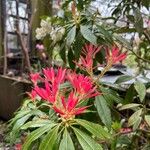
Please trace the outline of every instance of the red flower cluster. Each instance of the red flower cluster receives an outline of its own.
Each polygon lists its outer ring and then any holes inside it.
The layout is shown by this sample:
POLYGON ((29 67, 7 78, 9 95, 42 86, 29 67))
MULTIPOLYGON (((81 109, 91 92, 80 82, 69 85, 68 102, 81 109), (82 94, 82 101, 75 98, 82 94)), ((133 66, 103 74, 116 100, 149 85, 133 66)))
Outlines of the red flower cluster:
POLYGON ((78 65, 78 66, 85 70, 86 70, 91 73, 93 69, 93 60, 95 57, 96 53, 98 53, 100 51, 101 47, 97 47, 91 44, 86 44, 84 48, 83 47, 82 52, 83 56, 80 56, 80 62, 76 64, 78 65))
POLYGON ((53 108, 56 112, 60 114, 61 117, 62 115, 62 118, 66 119, 70 119, 74 117, 76 115, 83 113, 86 109, 87 107, 88 109, 88 106, 82 107, 77 107, 79 100, 74 94, 73 92, 71 93, 70 94, 67 101, 66 101, 64 97, 61 97, 62 106, 54 106, 53 108))
POLYGON ((125 53, 120 53, 119 48, 117 46, 113 46, 112 49, 113 50, 106 49, 106 60, 108 65, 108 63, 111 64, 115 64, 120 61, 124 60, 127 56, 127 54, 125 53))
POLYGON ((59 68, 56 70, 53 68, 46 68, 48 69, 43 69, 43 73, 44 77, 39 76, 36 74, 32 74, 31 77, 31 81, 33 82, 34 86, 31 92, 29 95, 32 100, 35 100, 36 96, 38 96, 42 99, 50 103, 52 107, 62 118, 67 119, 73 118, 76 115, 80 114, 84 112, 88 106, 82 107, 80 106, 80 102, 87 99, 95 96, 99 94, 96 89, 97 88, 93 86, 91 79, 82 75, 74 73, 69 73, 71 72, 66 73, 66 69, 59 68), (60 85, 64 82, 66 78, 71 84, 73 88, 68 97, 68 99, 65 99, 65 97, 66 93, 60 89, 60 85), (43 83, 44 81, 44 85, 45 86, 41 87, 37 84, 37 80, 39 80, 40 78, 43 83))
MULTIPOLYGON (((93 83, 92 79, 88 77, 83 75, 70 72, 65 69, 59 68, 56 71, 55 69, 51 67, 52 68, 43 69, 43 73, 44 77, 41 77, 39 73, 31 74, 31 81, 33 82, 34 86, 33 90, 29 94, 30 97, 33 101, 38 95, 42 99, 50 103, 53 109, 64 119, 70 119, 72 118, 76 115, 80 114, 84 112, 88 106, 82 107, 80 105, 83 101, 89 98, 94 97, 100 94, 96 89, 96 86, 93 85, 93 83), (60 85, 66 80, 68 80, 71 84, 73 88, 68 97, 69 98, 65 98, 65 97, 68 93, 65 92, 65 90, 61 91, 60 85), (41 88, 38 84, 38 80, 39 81, 45 84, 41 88)), ((100 47, 97 47, 91 44, 88 45, 86 44, 82 52, 83 56, 80 56, 80 63, 77 63, 78 66, 87 71, 87 72, 92 74, 93 70, 93 58, 94 60, 96 54, 100 51, 100 47)), ((117 47, 113 47, 111 51, 107 49, 106 52, 106 56, 107 64, 111 65, 116 63, 126 58, 126 53, 124 53, 120 54, 119 50, 117 47)))
POLYGON ((56 70, 53 69, 55 68, 46 68, 48 69, 44 69, 43 72, 45 78, 43 78, 43 82, 45 83, 45 87, 43 88, 44 87, 39 87, 37 84, 34 88, 34 89, 41 98, 53 104, 56 100, 58 95, 59 89, 60 84, 64 81, 65 77, 66 69, 59 68, 56 74, 56 70))
MULTIPOLYGON (((81 69, 85 70, 89 73, 91 74, 93 70, 93 60, 95 59, 95 55, 101 50, 101 47, 98 47, 91 44, 86 44, 84 48, 82 50, 82 55, 81 55, 78 63, 76 63, 81 69)), ((113 45, 112 50, 108 49, 106 49, 106 63, 110 65, 112 65, 116 63, 125 59, 127 55, 125 54, 127 53, 120 53, 120 51, 118 47, 113 45)))
POLYGON ((31 81, 32 81, 35 86, 40 78, 40 74, 39 73, 35 73, 30 75, 31 81))
POLYGON ((90 78, 86 76, 84 76, 80 74, 79 75, 74 73, 68 74, 68 79, 73 86, 74 87, 74 91, 76 94, 77 95, 81 98, 79 99, 85 99, 97 96, 98 94, 99 96, 99 94, 96 89, 96 87, 94 87, 92 82, 91 78, 90 78))

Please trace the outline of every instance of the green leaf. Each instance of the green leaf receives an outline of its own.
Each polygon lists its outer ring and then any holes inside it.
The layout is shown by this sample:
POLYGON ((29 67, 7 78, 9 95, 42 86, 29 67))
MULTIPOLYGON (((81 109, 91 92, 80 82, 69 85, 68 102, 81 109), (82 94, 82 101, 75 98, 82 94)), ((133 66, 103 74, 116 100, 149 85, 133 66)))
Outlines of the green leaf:
POLYGON ((106 101, 103 96, 97 96, 95 102, 95 103, 99 116, 104 124, 105 124, 110 130, 112 121, 111 117, 111 113, 109 108, 106 102, 106 101))
POLYGON ((97 143, 93 140, 93 138, 88 135, 80 130, 76 128, 73 128, 74 131, 79 142, 83 149, 84 150, 103 150, 103 148, 97 143))
POLYGON ((76 59, 75 58, 73 51, 70 49, 68 52, 68 60, 70 68, 73 69, 75 68, 75 63, 72 61, 76 59))
POLYGON ((83 25, 81 25, 80 28, 81 33, 85 39, 95 45, 97 44, 97 38, 88 27, 89 26, 83 25))
POLYGON ((67 45, 70 46, 73 42, 75 38, 76 34, 76 26, 73 26, 69 32, 68 33, 66 39, 67 45))
POLYGON ((52 128, 57 124, 51 123, 53 124, 49 124, 40 128, 37 129, 30 133, 25 142, 23 145, 23 146, 22 150, 28 150, 30 145, 31 145, 31 143, 40 137, 45 133, 50 130, 52 129, 50 128, 52 128))
POLYGON ((132 102, 134 97, 136 94, 135 87, 134 89, 134 84, 130 85, 130 86, 127 90, 125 97, 125 100, 121 102, 123 102, 123 104, 127 104, 132 102))
POLYGON ((60 48, 59 54, 64 63, 66 63, 67 62, 66 57, 66 50, 65 43, 62 42, 64 41, 60 41, 63 43, 59 44, 61 45, 60 48))
POLYGON ((139 126, 142 120, 142 117, 138 117, 138 118, 135 123, 134 122, 133 129, 134 131, 139 128, 139 126))
POLYGON ((120 107, 119 110, 131 109, 137 107, 141 105, 142 104, 131 103, 129 104, 127 104, 120 107))
POLYGON ((127 145, 131 144, 131 141, 129 137, 125 135, 120 135, 122 136, 118 136, 117 140, 117 144, 120 145, 127 145))
POLYGON ((114 33, 113 36, 115 39, 116 40, 120 43, 125 47, 129 49, 130 51, 132 48, 131 43, 126 39, 121 36, 117 35, 119 34, 114 33))
POLYGON ((84 42, 83 37, 79 31, 76 37, 76 39, 73 45, 73 51, 75 56, 75 60, 78 61, 81 53, 82 48, 85 43, 85 40, 84 42))
POLYGON ((134 17, 135 23, 134 24, 136 29, 139 34, 140 32, 140 36, 143 32, 143 20, 140 10, 137 8, 135 8, 134 11, 134 17))
POLYGON ((111 43, 113 42, 112 37, 112 36, 103 26, 97 25, 98 28, 100 33, 104 36, 105 39, 111 43))
POLYGON ((18 111, 14 118, 12 119, 9 125, 10 126, 11 125, 19 119, 23 117, 31 112, 31 110, 20 110, 22 111, 18 111))
POLYGON ((144 99, 146 94, 146 88, 144 84, 142 82, 138 81, 134 83, 134 86, 139 96, 141 102, 143 102, 144 99))
POLYGON ((107 88, 101 87, 101 91, 102 91, 104 97, 107 101, 108 102, 111 104, 114 102, 118 103, 122 103, 123 101, 124 100, 120 97, 119 97, 117 92, 109 88, 107 88))
POLYGON ((53 147, 55 143, 57 140, 58 134, 59 126, 54 127, 51 131, 49 131, 45 137, 44 136, 43 140, 40 145, 39 150, 53 150, 53 147))
POLYGON ((59 148, 59 150, 75 150, 74 145, 69 133, 68 133, 67 129, 65 129, 62 140, 61 141, 59 148))
POLYGON ((114 82, 117 84, 118 84, 132 80, 134 78, 132 76, 124 75, 120 77, 114 82))
POLYGON ((94 123, 81 119, 76 119, 75 121, 79 124, 85 128, 91 133, 95 136, 101 139, 110 139, 111 137, 111 136, 106 130, 105 131, 101 125, 94 123))
POLYGON ((33 128, 45 126, 46 124, 50 124, 51 123, 50 120, 44 120, 46 119, 42 120, 44 119, 40 119, 36 120, 30 121, 25 124, 20 128, 24 130, 25 130, 29 128, 33 128))
POLYGON ((145 120, 150 127, 150 115, 145 115, 145 120))
POLYGON ((28 114, 23 117, 17 120, 15 124, 14 125, 12 130, 16 130, 20 128, 31 116, 33 114, 28 114))
POLYGON ((20 131, 21 126, 29 119, 32 114, 26 114, 25 116, 17 120, 16 121, 13 126, 12 131, 10 133, 10 141, 13 142, 14 142, 14 141, 17 137, 20 131))
MULTIPOLYGON (((136 29, 135 28, 129 28, 129 27, 120 27, 120 28, 117 28, 117 30, 115 31, 116 33, 132 33, 132 32, 136 32, 136 29)), ((133 20, 134 20, 134 17, 133 17, 133 20)), ((132 18, 130 19, 130 22, 132 18)), ((129 17, 129 16, 128 16, 129 17)), ((129 19, 129 18, 128 19, 129 19)))
POLYGON ((128 122, 129 127, 130 126, 134 125, 141 116, 142 112, 143 109, 139 109, 139 110, 132 114, 129 119, 128 122))

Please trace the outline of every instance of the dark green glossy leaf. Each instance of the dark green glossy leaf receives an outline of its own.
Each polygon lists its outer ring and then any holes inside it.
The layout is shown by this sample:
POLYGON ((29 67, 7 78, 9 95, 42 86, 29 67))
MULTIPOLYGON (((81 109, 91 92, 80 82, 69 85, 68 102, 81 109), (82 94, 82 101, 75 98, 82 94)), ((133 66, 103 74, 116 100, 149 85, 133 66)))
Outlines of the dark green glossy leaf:
POLYGON ((129 137, 125 135, 120 135, 122 136, 118 136, 117 140, 117 144, 123 145, 127 145, 131 143, 131 141, 129 137))
POLYGON ((137 107, 138 107, 142 104, 131 103, 129 104, 127 104, 120 107, 119 110, 131 109, 137 107))
MULTIPOLYGON (((65 43, 61 44, 60 50, 59 55, 60 53, 60 56, 65 64, 66 64, 67 60, 65 59, 67 58, 66 55, 66 50, 65 43)), ((63 42, 62 40, 61 42, 63 42)))
POLYGON ((12 130, 16 130, 20 128, 31 116, 33 114, 28 114, 23 117, 17 120, 15 124, 14 125, 12 130))
POLYGON ((54 127, 51 131, 50 130, 47 134, 47 136, 46 134, 42 141, 40 145, 39 150, 53 150, 53 147, 56 141, 57 141, 58 135, 59 126, 54 127))
POLYGON ((141 102, 143 102, 144 99, 146 94, 146 88, 144 84, 142 82, 138 81, 134 83, 134 86, 139 96, 141 102))
POLYGON ((122 101, 124 100, 120 97, 119 97, 117 92, 113 90, 108 88, 103 88, 102 86, 101 90, 105 99, 106 99, 109 104, 110 102, 110 106, 113 102, 120 103, 124 102, 122 101))
POLYGON ((75 57, 76 61, 78 61, 82 50, 82 46, 83 47, 85 43, 85 39, 84 41, 83 38, 80 32, 79 31, 76 37, 76 39, 73 45, 73 50, 75 57))
POLYGON ((111 43, 113 42, 112 37, 112 35, 108 32, 110 31, 107 31, 103 26, 99 26, 98 24, 97 28, 98 26, 99 31, 105 39, 107 41, 111 43))
POLYGON ((76 128, 73 128, 74 131, 81 146, 82 146, 83 150, 103 150, 103 148, 97 143, 93 140, 94 139, 82 131, 76 128))
POLYGON ((137 31, 141 36, 143 32, 143 20, 142 15, 139 9, 137 8, 134 9, 134 14, 135 24, 134 24, 137 31))
POLYGON ((23 145, 22 150, 28 150, 32 142, 39 138, 45 133, 51 130, 51 128, 52 128, 57 124, 49 124, 47 125, 37 129, 34 131, 30 133, 25 142, 23 145))
POLYGON ((63 137, 60 144, 59 149, 60 150, 75 150, 74 145, 69 133, 68 132, 66 128, 64 131, 63 137))
POLYGON ((18 111, 18 112, 15 116, 11 121, 9 125, 11 125, 18 120, 23 117, 27 115, 32 111, 30 110, 20 110, 22 111, 18 111))
POLYGON ((130 86, 127 90, 125 97, 125 100, 121 102, 124 104, 132 103, 133 100, 135 95, 136 95, 136 90, 135 92, 134 84, 130 85, 130 86))
POLYGON ((79 124, 85 128, 91 133, 95 136, 101 139, 106 139, 104 140, 109 139, 111 138, 111 135, 105 130, 104 129, 101 125, 94 123, 81 119, 76 119, 75 121, 79 124))
POLYGON ((32 128, 41 127, 51 123, 50 120, 41 119, 37 119, 37 120, 30 121, 25 124, 20 128, 24 130, 25 130, 29 128, 32 128))
POLYGON ((130 117, 128 121, 128 125, 131 126, 135 124, 141 116, 143 109, 139 109, 139 110, 133 113, 130 117))
POLYGON ((141 125, 142 117, 138 117, 138 118, 135 122, 133 126, 133 129, 134 131, 139 128, 140 123, 141 125))
POLYGON ((145 120, 150 127, 150 115, 145 115, 145 120))
POLYGON ((92 32, 89 28, 89 27, 85 25, 81 25, 80 28, 81 33, 85 39, 95 45, 97 44, 97 38, 92 32))
POLYGON ((104 124, 105 124, 110 130, 112 121, 111 117, 111 113, 109 108, 106 102, 106 101, 103 96, 97 96, 95 101, 95 105, 97 109, 99 116, 104 124))
POLYGON ((70 68, 73 69, 75 68, 75 63, 72 61, 76 59, 75 58, 73 51, 70 49, 68 52, 68 60, 70 68))
POLYGON ((75 38, 76 34, 76 26, 73 26, 68 33, 66 39, 67 45, 70 46, 73 42, 75 38))
POLYGON ((132 76, 124 75, 120 77, 114 82, 117 84, 118 84, 132 80, 134 78, 132 76))

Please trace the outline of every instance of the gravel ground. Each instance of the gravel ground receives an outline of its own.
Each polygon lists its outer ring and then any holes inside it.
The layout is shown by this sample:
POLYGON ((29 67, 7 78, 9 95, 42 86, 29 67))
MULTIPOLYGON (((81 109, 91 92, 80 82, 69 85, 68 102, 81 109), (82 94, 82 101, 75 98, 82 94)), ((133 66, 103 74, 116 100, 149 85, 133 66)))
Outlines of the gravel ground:
POLYGON ((15 148, 11 146, 10 145, 6 140, 5 141, 7 128, 6 122, 5 122, 1 120, 0 121, 0 150, 15 150, 15 148))

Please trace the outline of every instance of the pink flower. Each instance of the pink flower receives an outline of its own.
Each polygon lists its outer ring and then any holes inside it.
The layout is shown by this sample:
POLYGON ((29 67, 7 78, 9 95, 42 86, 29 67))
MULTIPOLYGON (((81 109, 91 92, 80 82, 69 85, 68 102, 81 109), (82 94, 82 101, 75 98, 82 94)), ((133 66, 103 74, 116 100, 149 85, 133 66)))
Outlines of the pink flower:
POLYGON ((82 52, 83 56, 80 56, 80 63, 77 63, 77 65, 85 70, 89 71, 87 72, 92 72, 93 68, 93 60, 95 57, 96 53, 98 53, 99 52, 101 47, 97 47, 91 44, 86 44, 84 48, 83 47, 82 52))
POLYGON ((15 150, 22 150, 22 144, 19 144, 19 143, 15 145, 15 150))
POLYGON ((57 5, 60 6, 61 0, 57 0, 57 5))
POLYGON ((116 46, 113 46, 112 49, 112 51, 108 50, 110 49, 106 49, 106 59, 107 63, 115 64, 116 63, 123 60, 127 57, 127 54, 125 53, 120 53, 119 48, 116 46))
POLYGON ((27 92, 28 96, 30 97, 32 101, 34 101, 37 95, 36 91, 32 89, 31 92, 27 92))
POLYGON ((88 77, 80 74, 72 73, 68 73, 68 76, 67 74, 68 79, 72 85, 76 93, 80 98, 81 99, 90 98, 98 95, 101 94, 97 92, 99 91, 97 91, 95 86, 93 85, 92 80, 88 77))
POLYGON ((44 45, 42 44, 37 44, 36 47, 36 49, 41 51, 44 50, 44 45))
POLYGON ((40 78, 41 80, 40 74, 38 73, 34 73, 30 74, 31 81, 32 81, 35 86, 40 78))
POLYGON ((56 106, 56 104, 53 108, 55 111, 56 112, 63 118, 68 120, 69 119, 76 117, 74 116, 85 112, 85 110, 90 106, 81 107, 77 107, 79 101, 78 98, 77 99, 74 95, 74 93, 70 93, 70 94, 67 101, 66 101, 64 97, 61 98, 62 106, 56 106))
POLYGON ((122 128, 120 129, 120 133, 125 134, 132 132, 132 129, 127 127, 126 128, 122 128))
POLYGON ((57 73, 55 69, 51 67, 52 68, 43 69, 43 72, 45 76, 45 80, 46 78, 49 82, 50 80, 53 85, 54 83, 55 81, 57 85, 58 84, 59 84, 63 82, 65 78, 66 69, 58 68, 57 73))
MULTIPOLYGON (((48 68, 43 70, 44 77, 42 79, 44 82, 44 86, 43 84, 41 88, 38 84, 35 84, 33 89, 29 95, 33 100, 37 95, 43 99, 43 100, 48 101, 51 105, 52 103, 52 108, 64 119, 70 119, 76 117, 74 116, 83 113, 89 106, 80 107, 80 105, 82 101, 87 99, 98 95, 99 94, 96 88, 93 84, 92 80, 90 78, 83 75, 69 72, 67 73, 67 77, 66 79, 69 80, 73 87, 73 89, 69 95, 67 100, 63 97, 69 94, 63 89, 62 91, 60 88, 61 83, 63 83, 65 79, 66 72, 66 69, 59 68, 56 72, 54 69, 55 68, 48 68)), ((39 79, 37 78, 36 77, 31 80, 35 79, 34 82, 36 83, 36 79, 39 79)))
POLYGON ((35 86, 34 90, 35 90, 38 95, 43 99, 47 101, 48 101, 48 102, 53 104, 55 102, 57 93, 57 88, 55 91, 53 87, 53 89, 50 88, 51 85, 49 84, 51 83, 45 82, 45 88, 42 88, 38 86, 35 86))
POLYGON ((57 72, 54 68, 50 67, 52 68, 43 69, 44 76, 43 80, 45 84, 45 86, 41 87, 39 87, 36 83, 33 90, 36 91, 37 95, 38 95, 43 99, 49 102, 50 103, 54 104, 54 103, 56 100, 59 92, 59 88, 60 84, 64 81, 65 77, 66 69, 58 68, 57 72))

